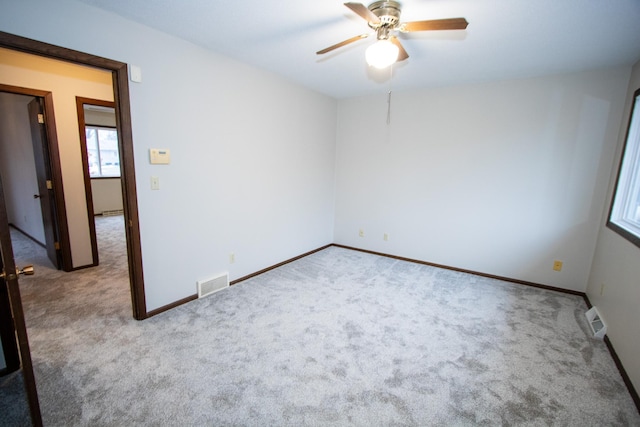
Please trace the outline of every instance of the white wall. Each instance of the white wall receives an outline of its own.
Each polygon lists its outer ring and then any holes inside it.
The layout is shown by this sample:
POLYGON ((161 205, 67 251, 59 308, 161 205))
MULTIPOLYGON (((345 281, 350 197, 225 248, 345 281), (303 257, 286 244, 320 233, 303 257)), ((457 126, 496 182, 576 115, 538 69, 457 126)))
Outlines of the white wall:
POLYGON ((608 326, 607 334, 632 381, 636 390, 640 390, 640 264, 640 249, 609 229, 605 226, 613 193, 627 128, 634 93, 640 86, 640 62, 634 66, 627 92, 626 103, 620 128, 613 171, 610 178, 609 189, 604 206, 603 218, 599 231, 599 235, 587 290, 587 294, 590 300, 598 309, 608 326))
POLYGON ((93 204, 94 215, 102 214, 106 211, 123 210, 123 203, 121 185, 121 178, 101 178, 99 179, 91 179, 91 184, 93 204))
POLYGON ((5 201, 9 223, 15 226, 39 242, 45 244, 44 229, 40 201, 32 196, 39 193, 28 111, 28 103, 35 97, 4 93, 0 93, 0 168, 5 196, 5 201))
POLYGON ((152 310, 196 293, 195 281, 229 270, 232 280, 332 242, 333 220, 336 100, 291 84, 279 77, 212 53, 186 42, 91 7, 66 0, 51 2, 43 0, 12 1, 0 0, 0 30, 140 66, 144 82, 130 84, 134 145, 147 308, 152 310), (148 150, 155 147, 171 149, 172 160, 169 166, 149 165, 148 150), (159 176, 161 190, 150 191, 150 176, 159 176), (235 252, 236 262, 229 265, 230 252, 235 252), (89 38, 78 34, 93 34, 89 38))
POLYGON ((343 100, 339 102, 337 148, 335 242, 347 245, 480 272, 580 291, 585 290, 606 191, 617 136, 630 69, 625 68, 476 85, 440 88, 392 94, 390 127, 386 125, 387 95, 343 100), (552 264, 555 259, 565 262, 562 272, 552 271, 552 264), (358 237, 359 229, 364 229, 365 237, 358 237), (383 241, 383 233, 389 233, 389 241, 383 241))

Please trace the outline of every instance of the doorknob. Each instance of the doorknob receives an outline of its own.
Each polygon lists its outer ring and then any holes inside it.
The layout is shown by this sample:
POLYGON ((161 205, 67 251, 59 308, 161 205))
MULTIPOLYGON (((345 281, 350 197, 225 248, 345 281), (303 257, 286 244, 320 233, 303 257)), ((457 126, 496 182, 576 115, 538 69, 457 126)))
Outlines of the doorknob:
POLYGON ((21 270, 20 268, 16 268, 16 274, 21 275, 33 275, 35 274, 35 270, 33 265, 26 265, 28 266, 24 266, 21 270))
POLYGON ((34 199, 37 199, 41 197, 39 194, 35 194, 33 195, 34 199))
POLYGON ((7 278, 8 280, 14 279, 19 275, 33 275, 35 274, 35 270, 33 266, 34 265, 28 265, 20 269, 21 268, 16 268, 16 273, 15 275, 11 274, 7 275, 4 271, 0 274, 0 278, 3 279, 7 278))

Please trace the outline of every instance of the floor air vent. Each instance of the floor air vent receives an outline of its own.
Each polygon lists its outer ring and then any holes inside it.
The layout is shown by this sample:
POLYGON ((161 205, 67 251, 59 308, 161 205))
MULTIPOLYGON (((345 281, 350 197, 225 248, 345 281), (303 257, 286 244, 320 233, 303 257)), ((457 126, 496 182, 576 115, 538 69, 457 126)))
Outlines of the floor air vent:
POLYGON ((586 312, 586 316, 592 331, 594 337, 599 339, 603 339, 607 332, 607 326, 595 306, 594 306, 586 312))
POLYGON ((102 215, 105 216, 111 216, 122 215, 123 213, 123 209, 119 209, 117 210, 106 210, 102 212, 102 215))
POLYGON ((229 287, 228 273, 209 279, 202 281, 197 282, 198 297, 202 298, 209 295, 226 288, 229 287))

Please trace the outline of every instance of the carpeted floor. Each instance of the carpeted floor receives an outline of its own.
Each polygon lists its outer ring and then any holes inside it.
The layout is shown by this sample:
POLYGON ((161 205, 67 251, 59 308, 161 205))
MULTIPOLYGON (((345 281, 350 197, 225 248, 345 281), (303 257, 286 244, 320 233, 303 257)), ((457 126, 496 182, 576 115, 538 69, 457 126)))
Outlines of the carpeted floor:
MULTIPOLYGON (((209 296, 140 322, 132 319, 123 240, 107 237, 122 234, 122 217, 107 217, 98 222, 101 267, 63 274, 45 265, 44 253, 35 257, 39 274, 20 281, 44 422, 46 426, 195 425, 385 426, 394 425, 444 426, 459 425, 640 425, 640 416, 603 342, 590 338, 583 298, 332 247, 209 296)), ((25 238, 14 247, 20 265, 32 260, 36 249, 25 238)))

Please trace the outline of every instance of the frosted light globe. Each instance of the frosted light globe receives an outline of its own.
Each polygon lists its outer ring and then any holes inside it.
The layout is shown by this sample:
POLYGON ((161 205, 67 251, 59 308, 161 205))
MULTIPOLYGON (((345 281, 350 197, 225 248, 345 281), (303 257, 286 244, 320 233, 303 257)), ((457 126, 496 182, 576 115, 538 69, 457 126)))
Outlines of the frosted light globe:
POLYGON ((398 46, 397 46, 388 40, 379 40, 375 43, 366 49, 365 56, 366 60, 369 65, 379 69, 385 68, 397 61, 399 50, 398 46))

